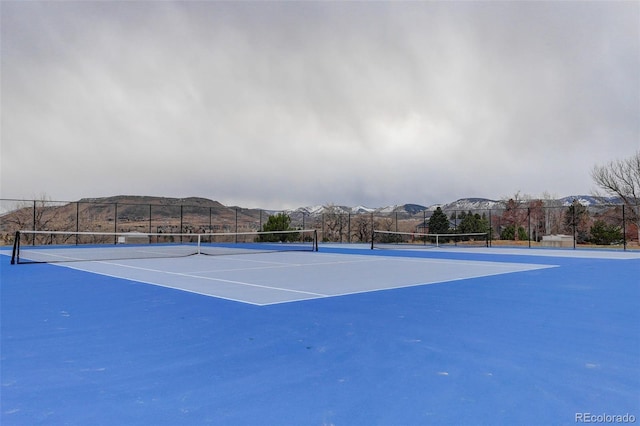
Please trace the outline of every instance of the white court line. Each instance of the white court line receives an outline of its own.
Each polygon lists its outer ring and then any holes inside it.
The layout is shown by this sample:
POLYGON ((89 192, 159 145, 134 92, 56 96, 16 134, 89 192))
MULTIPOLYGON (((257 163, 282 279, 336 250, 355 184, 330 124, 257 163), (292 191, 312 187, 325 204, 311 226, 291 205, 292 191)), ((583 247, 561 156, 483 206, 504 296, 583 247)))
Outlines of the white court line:
MULTIPOLYGON (((160 273, 170 275, 201 279, 211 281, 215 281, 259 288, 304 294, 321 297, 328 297, 328 295, 319 293, 283 288, 272 286, 261 285, 239 281, 195 275, 188 273, 173 272, 148 268, 139 267, 117 263, 103 261, 95 262, 96 263, 104 264, 151 272, 160 273)), ((175 289, 179 287, 171 287, 175 289)), ((78 267, 73 269, 79 269, 78 267)))
MULTIPOLYGON (((512 273, 527 272, 531 270, 546 269, 560 267, 557 265, 538 265, 541 267, 530 269, 519 270, 504 272, 499 272, 489 273, 467 277, 462 277, 431 281, 417 282, 394 286, 382 287, 370 289, 365 289, 333 294, 324 297, 340 297, 360 294, 380 292, 407 288, 424 286, 442 284, 446 284, 451 282, 462 281, 470 279, 482 278, 496 276, 504 275, 512 273)), ((288 301, 283 301, 260 304, 260 306, 264 306, 297 302, 300 300, 286 300, 288 301)))
POLYGON ((266 305, 249 301, 245 299, 237 298, 215 294, 210 294, 185 288, 145 280, 128 278, 113 274, 88 270, 68 265, 59 264, 55 265, 84 272, 88 272, 104 276, 118 279, 122 279, 139 283, 172 289, 173 290, 183 291, 188 293, 211 297, 241 303, 245 303, 256 306, 264 306, 266 305))
MULTIPOLYGON (((290 268, 305 267, 323 265, 330 265, 347 264, 360 263, 375 262, 381 260, 363 256, 360 259, 352 260, 321 262, 309 263, 288 263, 282 262, 260 261, 245 259, 233 259, 236 260, 257 263, 272 264, 268 266, 244 267, 207 270, 199 270, 186 272, 191 274, 204 273, 229 272, 245 271, 267 269, 290 268)), ((120 265, 119 263, 114 265, 120 265)))
MULTIPOLYGON (((421 246, 416 247, 388 248, 375 249, 378 251, 385 251, 396 252, 400 251, 450 253, 503 255, 526 256, 556 257, 569 258, 588 258, 610 260, 618 259, 621 260, 636 259, 640 259, 640 250, 636 249, 629 249, 625 250, 617 249, 579 248, 575 249, 571 249, 535 247, 530 248, 526 247, 512 247, 495 245, 491 247, 431 247, 425 248, 421 246)), ((324 247, 329 248, 349 250, 350 249, 365 249, 370 250, 370 244, 351 243, 337 244, 326 243, 319 246, 320 250, 324 247)))
MULTIPOLYGON (((488 261, 482 260, 474 261, 470 260, 444 259, 420 258, 385 257, 385 260, 397 260, 403 262, 413 262, 420 263, 423 261, 428 260, 428 264, 444 264, 467 265, 473 266, 478 264, 491 265, 497 267, 503 267, 506 269, 510 269, 512 265, 523 265, 528 266, 533 264, 529 263, 508 262, 488 261)), ((561 265, 546 265, 550 267, 558 267, 561 265)))

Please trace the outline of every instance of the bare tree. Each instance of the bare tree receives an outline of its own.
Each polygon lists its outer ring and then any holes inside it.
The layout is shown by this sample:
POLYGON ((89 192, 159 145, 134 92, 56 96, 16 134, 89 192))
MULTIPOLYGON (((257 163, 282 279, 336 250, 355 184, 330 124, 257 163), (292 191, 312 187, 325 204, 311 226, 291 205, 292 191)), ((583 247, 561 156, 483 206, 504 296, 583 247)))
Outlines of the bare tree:
POLYGON ((528 217, 528 213, 525 202, 531 199, 531 197, 527 195, 522 195, 519 191, 507 200, 504 200, 505 205, 505 209, 502 214, 502 218, 504 222, 513 227, 514 231, 514 239, 519 241, 519 235, 518 233, 520 228, 525 229, 528 217))
POLYGON ((356 215, 352 222, 352 227, 355 228, 351 231, 359 242, 365 242, 370 241, 371 236, 372 232, 372 216, 368 214, 360 214, 356 215))
POLYGON ((597 165, 592 169, 592 177, 597 185, 607 193, 611 195, 620 197, 625 205, 630 211, 627 216, 628 220, 636 225, 639 241, 640 239, 640 150, 628 158, 620 160, 615 160, 601 166, 597 165))
POLYGON ((562 203, 557 196, 545 191, 542 195, 542 199, 544 203, 544 235, 557 234, 562 232, 562 220, 564 212, 562 203))
POLYGON ((329 204, 324 207, 325 212, 323 215, 324 224, 323 228, 324 230, 323 240, 337 242, 342 242, 343 233, 345 228, 348 224, 345 216, 344 210, 340 207, 333 204, 329 204))
POLYGON ((531 200, 528 205, 529 217, 529 221, 531 225, 530 233, 529 237, 538 242, 541 240, 541 235, 543 234, 544 224, 544 202, 541 200, 531 200))
POLYGON ((46 194, 42 194, 38 200, 25 200, 20 202, 15 210, 5 215, 3 221, 10 227, 13 232, 19 230, 47 230, 52 223, 57 219, 58 211, 51 200, 46 194))

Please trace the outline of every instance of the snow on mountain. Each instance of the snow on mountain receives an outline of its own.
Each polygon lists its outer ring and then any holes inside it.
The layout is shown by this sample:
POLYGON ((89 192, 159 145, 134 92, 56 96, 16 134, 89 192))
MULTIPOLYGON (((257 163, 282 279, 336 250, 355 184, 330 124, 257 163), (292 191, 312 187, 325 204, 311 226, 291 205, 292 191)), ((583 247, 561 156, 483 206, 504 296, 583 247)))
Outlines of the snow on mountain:
POLYGON ((360 205, 352 208, 351 209, 351 213, 354 214, 359 214, 370 213, 375 211, 375 209, 360 205))
POLYGON ((295 210, 297 212, 304 213, 312 215, 319 214, 323 213, 325 206, 319 205, 316 205, 312 206, 302 207, 295 210))
POLYGON ((563 206, 570 206, 573 202, 577 200, 580 204, 586 207, 592 207, 599 206, 605 204, 619 204, 621 200, 617 197, 599 197, 588 195, 575 195, 561 198, 560 200, 563 206))
POLYGON ((396 209, 399 206, 395 205, 391 205, 393 206, 388 206, 376 209, 376 213, 387 214, 393 213, 396 209))
POLYGON ((393 205, 380 208, 372 210, 376 213, 385 214, 397 214, 408 215, 412 216, 422 212, 429 209, 423 205, 415 204, 404 204, 402 205, 393 205))
POLYGON ((503 206, 503 202, 482 198, 463 198, 451 203, 446 204, 440 206, 443 211, 450 211, 454 210, 458 211, 485 210, 499 208, 503 206))
POLYGON ((330 212, 341 214, 361 214, 374 213, 381 214, 402 213, 411 215, 426 209, 426 207, 415 204, 408 204, 404 205, 394 205, 378 208, 373 208, 360 205, 354 207, 331 205, 319 205, 303 207, 286 211, 287 214, 292 214, 296 213, 314 216, 330 212))
MULTIPOLYGON (((309 206, 287 211, 288 214, 303 214, 311 216, 321 215, 330 211, 341 214, 364 214, 371 213, 383 215, 398 214, 413 216, 421 214, 425 211, 430 214, 439 206, 444 212, 463 211, 492 210, 500 210, 504 208, 505 201, 499 200, 494 200, 483 198, 472 197, 470 198, 462 198, 450 203, 427 206, 416 204, 391 205, 377 208, 372 208, 360 205, 353 207, 346 206, 326 205, 321 205, 309 206)), ((616 204, 621 202, 618 198, 610 197, 598 197, 586 195, 577 195, 573 196, 569 196, 556 200, 547 200, 547 204, 556 205, 569 206, 575 199, 586 207, 596 207, 606 204, 616 204)))

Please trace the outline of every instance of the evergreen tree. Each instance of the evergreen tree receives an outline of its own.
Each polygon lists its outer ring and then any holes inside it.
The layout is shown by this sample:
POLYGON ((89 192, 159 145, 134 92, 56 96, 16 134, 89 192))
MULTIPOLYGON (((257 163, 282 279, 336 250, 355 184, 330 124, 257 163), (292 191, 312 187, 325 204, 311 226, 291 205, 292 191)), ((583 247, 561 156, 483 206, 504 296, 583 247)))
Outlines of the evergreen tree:
POLYGON ((620 227, 613 225, 607 225, 604 221, 600 220, 596 220, 593 225, 590 229, 591 237, 590 241, 596 244, 604 245, 608 245, 621 242, 623 240, 623 236, 620 227))
POLYGON ((430 234, 445 234, 449 232, 449 220, 445 214, 440 207, 437 207, 435 211, 429 220, 428 225, 430 234))
POLYGON ((489 225, 485 215, 481 216, 477 213, 473 215, 470 210, 468 213, 464 213, 460 215, 461 221, 458 225, 458 233, 469 233, 488 232, 489 225))
MULTIPOLYGON (((275 215, 269 216, 267 223, 263 224, 262 232, 277 231, 290 231, 295 230, 289 226, 291 220, 289 216, 283 213, 280 213, 275 215)), ((299 233, 295 232, 290 233, 274 234, 260 234, 258 238, 258 242, 275 242, 279 241, 283 242, 290 241, 297 241, 299 238, 299 233)))
POLYGON ((503 240, 515 240, 524 241, 528 240, 528 236, 526 230, 521 225, 517 229, 517 234, 516 229, 514 225, 508 225, 501 231, 500 238, 503 240))

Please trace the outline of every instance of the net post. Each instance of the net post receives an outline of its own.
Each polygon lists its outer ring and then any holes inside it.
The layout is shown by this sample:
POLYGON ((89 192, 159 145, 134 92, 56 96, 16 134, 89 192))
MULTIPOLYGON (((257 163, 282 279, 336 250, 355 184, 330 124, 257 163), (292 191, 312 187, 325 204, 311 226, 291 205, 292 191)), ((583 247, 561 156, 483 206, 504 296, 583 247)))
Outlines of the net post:
POLYGON ((13 247, 11 260, 10 264, 15 264, 19 262, 19 255, 20 235, 20 231, 16 231, 15 236, 13 247))
POLYGON ((317 229, 315 229, 313 230, 314 234, 313 236, 314 240, 314 251, 318 252, 318 236, 317 229))
POLYGON ((197 252, 196 254, 200 255, 201 253, 201 240, 202 234, 197 234, 197 252))

